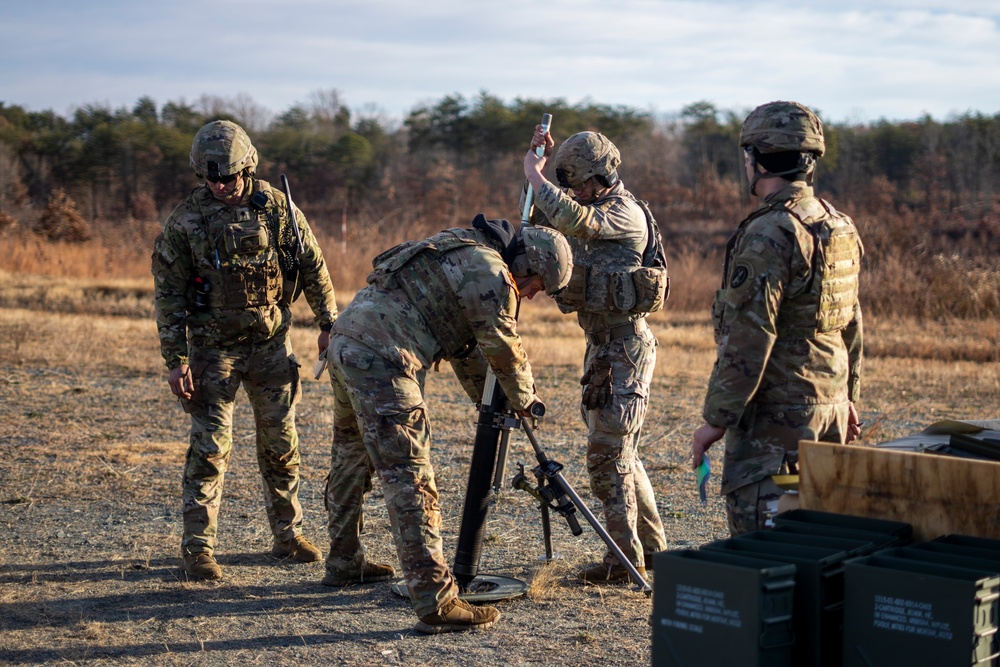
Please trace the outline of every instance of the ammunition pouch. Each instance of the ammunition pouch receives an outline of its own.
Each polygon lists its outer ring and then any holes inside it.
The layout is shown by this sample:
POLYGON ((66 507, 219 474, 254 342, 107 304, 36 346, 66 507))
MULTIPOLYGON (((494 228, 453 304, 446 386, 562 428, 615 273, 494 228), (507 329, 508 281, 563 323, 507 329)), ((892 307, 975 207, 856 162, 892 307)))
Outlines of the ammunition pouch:
POLYGON ((631 280, 634 286, 636 300, 633 310, 639 312, 645 312, 649 313, 661 310, 669 297, 670 282, 667 267, 642 267, 631 273, 631 280))
POLYGON ((636 305, 636 290, 629 271, 615 271, 608 274, 607 298, 607 309, 611 312, 624 313, 631 312, 636 305))
POLYGON ((669 277, 666 267, 643 267, 597 275, 587 266, 575 264, 569 284, 555 297, 561 311, 565 313, 574 312, 589 305, 591 309, 623 314, 641 314, 655 312, 663 308, 669 294, 669 277))
POLYGON ((283 278, 281 296, 278 304, 286 308, 290 307, 301 294, 303 289, 303 283, 298 269, 295 269, 290 272, 283 273, 283 278))
MULTIPOLYGON (((669 295, 669 278, 666 259, 659 228, 646 202, 627 195, 628 199, 635 202, 643 212, 647 226, 647 243, 638 266, 598 271, 588 264, 574 264, 569 284, 555 297, 561 311, 567 313, 585 308, 590 311, 640 315, 662 310, 669 295)), ((604 249, 597 249, 590 252, 603 253, 604 249)), ((586 258, 587 252, 581 254, 586 258)))
POLYGON ((269 244, 269 235, 266 227, 257 221, 247 223, 241 222, 225 226, 223 237, 226 251, 229 256, 257 253, 267 248, 269 244))
POLYGON ((283 293, 283 277, 275 241, 263 212, 240 208, 225 210, 206 216, 209 238, 213 240, 216 261, 212 267, 204 271, 202 278, 210 284, 210 290, 206 294, 208 307, 215 308, 241 309, 277 304, 283 293))
POLYGON ((221 270, 223 286, 223 307, 236 309, 277 304, 281 288, 282 277, 276 258, 276 254, 272 249, 268 252, 248 257, 231 257, 221 270))

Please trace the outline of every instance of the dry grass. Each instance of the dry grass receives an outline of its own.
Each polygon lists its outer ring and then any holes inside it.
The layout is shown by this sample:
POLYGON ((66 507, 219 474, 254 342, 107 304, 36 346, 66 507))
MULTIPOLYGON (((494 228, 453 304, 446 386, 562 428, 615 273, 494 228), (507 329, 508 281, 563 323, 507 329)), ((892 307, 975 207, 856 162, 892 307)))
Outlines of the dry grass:
POLYGON ((87 242, 70 242, 51 240, 23 229, 14 230, 3 237, 4 252, 0 258, 0 271, 5 271, 12 275, 39 275, 77 279, 144 279, 150 276, 150 259, 153 239, 159 231, 157 223, 140 223, 132 221, 126 225, 114 226, 109 224, 96 226, 97 234, 87 242))
MULTIPOLYGON (((913 218, 895 214, 863 220, 861 232, 867 248, 862 277, 862 301, 870 311, 891 317, 945 320, 957 318, 991 320, 1000 316, 1000 275, 994 252, 1000 225, 983 232, 982 239, 967 237, 948 246, 947 235, 917 234, 913 218)), ((150 283, 150 249, 160 226, 158 222, 122 221, 97 221, 90 223, 92 238, 83 242, 52 241, 28 228, 0 218, 0 236, 5 250, 0 255, 0 277, 27 275, 93 281, 123 280, 150 283)), ((722 261, 721 252, 733 225, 717 218, 703 219, 684 214, 671 221, 667 249, 671 278, 670 312, 703 313, 710 305, 719 282, 722 261)), ((350 293, 362 287, 371 268, 371 258, 402 240, 420 238, 448 225, 413 221, 398 211, 376 220, 355 220, 345 244, 338 231, 331 234, 323 224, 312 227, 327 260, 336 289, 350 293)), ((67 297, 48 307, 77 312, 87 304, 67 297)), ((932 228, 946 222, 927 220, 922 223, 932 228)))
MULTIPOLYGON (((481 570, 530 581, 528 596, 500 604, 504 617, 494 632, 425 638, 413 633, 410 605, 379 584, 332 590, 318 585, 322 566, 290 565, 266 557, 271 537, 261 505, 248 404, 240 398, 221 523, 220 560, 227 576, 220 584, 187 582, 178 574, 179 482, 186 447, 187 420, 168 392, 149 307, 147 279, 57 281, 10 274, 0 277, 0 453, 0 661, 6 664, 179 665, 265 664, 648 665, 650 601, 625 587, 581 586, 566 575, 600 556, 604 547, 588 527, 580 538, 571 537, 558 515, 552 518, 554 548, 564 559, 543 565, 540 520, 535 499, 513 491, 502 493, 489 516, 481 570), (53 312, 69 302, 76 312, 53 312)), ((992 418, 1000 402, 1000 362, 987 353, 1000 339, 1000 325, 991 320, 930 323, 869 317, 866 337, 869 350, 861 408, 869 443, 913 432, 940 418, 992 418)), ((672 548, 693 546, 727 535, 721 499, 702 507, 697 501, 687 455, 690 435, 698 425, 705 384, 715 349, 706 312, 664 312, 650 319, 661 345, 642 451, 672 548)), ((583 464, 584 431, 577 408, 583 342, 574 319, 543 298, 524 304, 520 326, 550 415, 538 435, 550 456, 566 464, 565 476, 586 499, 591 498, 583 464)), ((446 551, 454 549, 471 451, 475 414, 450 373, 429 373, 427 390, 435 431, 434 463, 441 497, 446 551)), ((310 378, 304 382, 298 418, 303 458, 301 493, 308 535, 323 545, 322 489, 329 458, 332 400, 327 386, 310 378)), ((367 545, 372 559, 395 561, 383 498, 377 488, 366 504, 367 545)), ((292 343, 307 366, 314 356, 315 330, 297 326, 292 343)), ((509 472, 517 462, 532 463, 523 441, 515 435, 509 472)), ((296 305, 296 321, 309 320, 302 302, 296 305)))
POLYGON ((866 321, 865 340, 866 353, 873 357, 896 357, 944 361, 967 361, 985 363, 1000 361, 1000 322, 996 318, 984 319, 954 319, 921 321, 913 318, 870 318, 866 321))

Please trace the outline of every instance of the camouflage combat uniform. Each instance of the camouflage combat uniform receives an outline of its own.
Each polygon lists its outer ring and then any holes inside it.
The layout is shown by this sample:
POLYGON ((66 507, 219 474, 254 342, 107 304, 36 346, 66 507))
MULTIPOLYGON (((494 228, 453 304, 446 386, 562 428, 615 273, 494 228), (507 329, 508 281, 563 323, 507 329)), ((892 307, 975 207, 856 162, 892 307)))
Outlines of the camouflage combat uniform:
POLYGON ((813 194, 813 188, 804 181, 794 181, 772 195, 740 225, 727 247, 723 286, 716 295, 712 311, 718 357, 711 376, 703 413, 706 423, 727 429, 721 492, 726 495, 730 529, 734 536, 763 526, 762 512, 781 492, 769 478, 786 464, 796 465, 799 439, 844 443, 847 431, 849 403, 859 398, 862 350, 862 318, 857 296, 862 246, 852 221, 813 194))
MULTIPOLYGON (((291 274, 281 269, 291 258, 294 243, 284 194, 264 181, 251 178, 244 203, 260 192, 255 205, 230 206, 216 199, 205 185, 199 186, 171 213, 155 243, 152 262, 155 285, 156 312, 162 355, 169 370, 188 364, 195 383, 195 396, 181 402, 193 421, 183 477, 183 554, 214 552, 224 476, 232 444, 232 418, 236 394, 241 383, 246 390, 255 415, 258 466, 264 482, 264 497, 271 530, 280 543, 301 534, 302 511, 297 496, 299 481, 299 456, 293 409, 300 396, 299 367, 288 337, 291 318, 289 307, 296 287, 291 274)), ((303 245, 297 278, 320 327, 332 326, 337 310, 332 283, 323 256, 304 216, 296 209, 303 245)))
MULTIPOLYGON (((607 531, 635 567, 645 567, 652 553, 666 548, 666 541, 651 485, 638 452, 638 442, 649 399, 650 385, 655 365, 657 341, 645 320, 646 313, 636 312, 620 292, 622 276, 642 265, 642 257, 649 235, 645 213, 619 181, 600 199, 589 205, 582 205, 549 182, 535 195, 535 218, 538 224, 549 225, 565 234, 573 249, 574 269, 570 284, 555 298, 565 312, 575 311, 587 341, 584 369, 593 368, 596 359, 604 360, 612 366, 611 404, 591 411, 581 404, 581 411, 588 428, 587 466, 593 493, 603 504, 607 531)), ((610 566, 617 565, 617 558, 609 551, 603 561, 610 566)))
POLYGON ((514 409, 522 410, 535 400, 531 370, 516 329, 517 289, 500 251, 505 244, 477 229, 451 229, 418 243, 409 241, 376 257, 369 285, 360 291, 336 321, 328 355, 335 398, 335 428, 331 469, 326 492, 331 547, 326 566, 331 575, 348 578, 356 576, 366 561, 360 537, 364 496, 372 488, 371 475, 377 470, 382 484, 400 563, 417 616, 422 617, 444 607, 459 591, 444 558, 440 533, 441 515, 430 457, 431 429, 423 393, 426 370, 441 360, 449 360, 470 399, 480 401, 485 380, 487 359, 514 409))

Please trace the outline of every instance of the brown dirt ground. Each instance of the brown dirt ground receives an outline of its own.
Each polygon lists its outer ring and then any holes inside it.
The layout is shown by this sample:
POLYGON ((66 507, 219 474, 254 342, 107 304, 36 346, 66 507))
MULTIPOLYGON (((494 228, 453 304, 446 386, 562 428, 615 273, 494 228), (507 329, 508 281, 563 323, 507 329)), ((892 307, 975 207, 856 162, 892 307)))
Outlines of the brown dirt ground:
MULTIPOLYGON (((530 582, 527 596, 498 604, 504 617, 491 631, 426 637, 414 632, 411 605, 380 583, 335 590, 321 586, 322 564, 293 565, 269 558, 270 536, 261 500, 247 403, 238 404, 234 451, 225 489, 218 556, 226 577, 219 583, 187 582, 178 570, 180 473, 186 447, 187 419, 170 395, 157 352, 154 327, 149 317, 96 314, 63 315, 19 306, 0 308, 0 559, 0 664, 177 665, 279 664, 284 665, 633 665, 650 663, 650 599, 624 585, 604 587, 582 585, 570 576, 573 570, 600 557, 604 545, 587 525, 582 536, 572 537, 561 518, 553 517, 553 542, 563 559, 543 565, 540 519, 535 501, 519 491, 504 492, 490 511, 480 570, 530 582)), ((714 496, 705 508, 698 502, 686 449, 698 417, 712 352, 711 335, 703 316, 665 315, 655 320, 661 355, 642 450, 672 548, 695 546, 727 535, 722 500, 714 496)), ((885 356, 869 362, 870 397, 863 415, 886 439, 910 432, 940 417, 985 418, 1000 404, 1000 364, 947 363, 885 356)), ((582 463, 585 433, 577 413, 579 345, 572 318, 533 303, 522 316, 522 330, 551 416, 538 434, 549 456, 566 464, 565 476, 595 511, 582 463)), ((474 430, 475 412, 449 372, 429 375, 427 396, 435 429, 434 462, 443 510, 445 547, 450 559, 457 536, 474 430)), ((326 383, 306 380, 298 418, 303 455, 301 495, 307 536, 325 547, 322 489, 329 460, 332 400, 326 383)), ((396 562, 383 500, 377 486, 366 503, 366 542, 373 560, 396 562)), ((509 479, 518 461, 530 463, 528 443, 518 434, 513 440, 509 479)), ((300 328, 294 342, 306 366, 311 366, 313 335, 300 328)))

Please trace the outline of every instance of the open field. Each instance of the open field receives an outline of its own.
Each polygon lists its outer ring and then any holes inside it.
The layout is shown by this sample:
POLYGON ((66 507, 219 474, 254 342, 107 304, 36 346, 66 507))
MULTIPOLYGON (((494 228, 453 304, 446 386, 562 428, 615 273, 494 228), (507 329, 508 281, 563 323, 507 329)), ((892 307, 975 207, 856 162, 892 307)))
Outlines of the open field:
MULTIPOLYGON (((426 637, 414 633, 411 606, 381 583, 332 590, 319 585, 323 565, 290 565, 269 559, 270 536, 260 497, 248 404, 238 405, 234 449, 221 516, 219 558, 226 575, 220 583, 188 583, 177 570, 180 530, 180 478, 189 422, 168 391, 151 314, 150 281, 98 281, 25 278, 0 273, 0 505, 4 509, 0 537, 0 664, 22 665, 44 663, 103 665, 628 665, 649 664, 650 600, 624 586, 586 587, 567 576, 573 569, 599 557, 604 546, 588 526, 580 538, 572 537, 561 520, 553 519, 553 540, 563 559, 543 566, 540 518, 532 498, 512 491, 501 496, 490 513, 481 570, 530 581, 528 596, 499 604, 504 618, 490 632, 426 637)), ((992 320, 922 323, 867 318, 869 351, 861 406, 868 444, 901 436, 942 418, 995 419, 1000 405, 1000 324, 992 320)), ((715 351, 706 314, 666 313, 653 318, 661 346, 642 453, 656 492, 671 548, 692 546, 726 536, 723 503, 717 496, 701 507, 688 461, 689 436, 700 422, 700 403, 715 351)), ((549 455, 567 465, 565 475, 586 500, 591 499, 583 466, 584 431, 576 407, 583 342, 573 319, 546 303, 530 302, 522 308, 521 328, 550 417, 538 434, 549 455)), ((453 554, 471 453, 475 413, 449 372, 429 374, 428 397, 435 434, 435 465, 443 509, 446 551, 453 554)), ((306 379, 298 420, 303 449, 302 496, 308 537, 324 546, 323 484, 329 459, 332 399, 326 383, 306 379)), ((366 505, 366 543, 374 560, 395 560, 383 499, 377 487, 366 505)), ((305 367, 311 366, 315 343, 312 329, 297 327, 293 343, 305 367)), ((529 463, 527 442, 515 435, 509 477, 517 461, 529 463)))

